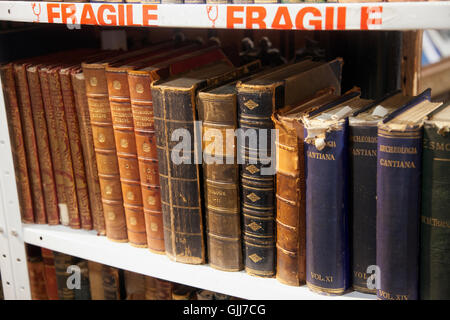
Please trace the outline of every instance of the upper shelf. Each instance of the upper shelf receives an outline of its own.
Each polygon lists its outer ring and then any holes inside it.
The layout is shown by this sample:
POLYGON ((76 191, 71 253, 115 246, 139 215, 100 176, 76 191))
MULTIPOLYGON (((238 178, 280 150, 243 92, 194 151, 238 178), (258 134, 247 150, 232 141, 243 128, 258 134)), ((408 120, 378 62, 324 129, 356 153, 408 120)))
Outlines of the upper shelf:
POLYGON ((450 29, 450 1, 427 2, 355 3, 307 3, 291 4, 219 5, 199 4, 136 4, 114 3, 79 3, 55 2, 0 1, 0 20, 5 20, 23 22, 58 23, 67 24, 69 28, 76 28, 80 25, 127 26, 147 26, 201 28, 256 29, 309 30, 403 30, 426 29, 450 29))

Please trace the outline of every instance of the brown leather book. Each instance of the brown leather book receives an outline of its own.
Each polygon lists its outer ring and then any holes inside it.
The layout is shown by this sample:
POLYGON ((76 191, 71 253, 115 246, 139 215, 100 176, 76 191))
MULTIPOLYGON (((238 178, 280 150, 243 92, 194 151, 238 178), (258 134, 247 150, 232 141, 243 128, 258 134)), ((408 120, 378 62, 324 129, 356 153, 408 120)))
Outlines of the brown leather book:
POLYGON ((157 287, 156 289, 157 283, 157 279, 152 277, 146 276, 145 279, 145 299, 148 300, 157 300, 157 287))
POLYGON ((103 284, 102 268, 103 268, 102 264, 91 261, 88 261, 89 279, 91 299, 94 300, 105 300, 103 284))
POLYGON ((49 142, 47 125, 45 115, 45 110, 42 95, 38 71, 36 66, 32 65, 27 68, 27 76, 30 95, 33 119, 37 137, 37 144, 39 159, 39 163, 41 172, 43 189, 48 224, 52 225, 56 225, 60 223, 59 214, 57 193, 49 142))
POLYGON ((126 300, 145 300, 145 277, 144 275, 129 271, 124 270, 124 277, 126 293, 126 300))
POLYGON ((87 183, 89 195, 89 200, 93 224, 93 228, 97 231, 99 235, 106 235, 105 221, 101 199, 101 193, 94 147, 93 137, 86 94, 86 88, 84 76, 80 69, 71 71, 71 77, 74 94, 76 112, 78 117, 78 121, 85 169, 87 183))
POLYGON ((172 293, 174 284, 172 282, 164 280, 159 279, 155 279, 156 281, 156 290, 157 300, 172 300, 172 293))
POLYGON ((22 221, 25 223, 33 223, 34 221, 33 206, 30 182, 27 165, 22 126, 16 92, 13 65, 11 64, 0 66, 0 75, 2 83, 6 111, 14 165, 19 202, 22 221))
POLYGON ((35 221, 33 222, 40 224, 47 224, 45 203, 44 199, 39 161, 38 151, 32 113, 30 95, 27 80, 26 70, 27 64, 23 63, 14 64, 14 71, 19 109, 21 118, 25 145, 27 164, 31 185, 35 221))
POLYGON ((175 284, 173 285, 172 296, 172 300, 197 300, 197 297, 195 291, 196 289, 192 287, 180 284, 175 284))
POLYGON ((75 290, 68 287, 68 280, 71 275, 68 270, 69 266, 77 264, 77 258, 57 251, 53 251, 54 257, 56 276, 57 280, 58 294, 59 300, 75 300, 75 290))
POLYGON ((276 146, 278 155, 276 182, 277 189, 276 193, 277 205, 276 221, 277 225, 276 238, 277 257, 276 276, 279 281, 285 284, 296 286, 306 283, 306 257, 305 246, 306 242, 305 213, 305 182, 303 136, 303 127, 299 117, 305 112, 331 101, 337 97, 334 93, 335 89, 331 88, 322 91, 314 98, 297 106, 289 106, 280 110, 273 114, 272 119, 279 134, 279 139, 276 146))
POLYGON ((205 64, 214 61, 227 59, 221 50, 213 47, 209 47, 182 55, 165 61, 142 68, 136 67, 135 70, 128 70, 128 78, 137 150, 142 196, 144 209, 148 248, 153 252, 160 253, 165 253, 163 223, 161 209, 161 202, 158 163, 156 148, 156 140, 153 115, 153 106, 150 86, 152 82, 170 75, 177 74, 205 64))
POLYGON ((40 248, 35 246, 28 245, 26 246, 27 258, 27 263, 30 285, 31 296, 32 300, 48 300, 43 259, 42 258, 40 248))
POLYGON ((57 283, 55 266, 54 263, 54 256, 51 250, 45 248, 41 248, 41 253, 43 260, 44 267, 44 271, 46 286, 47 295, 49 300, 59 300, 57 283))
POLYGON ((56 121, 56 112, 51 101, 51 96, 49 82, 49 76, 44 66, 37 66, 41 85, 41 90, 45 111, 49 142, 54 173, 57 195, 60 219, 61 224, 69 226, 69 218, 68 209, 65 192, 65 186, 63 172, 62 154, 60 153, 59 138, 56 121))
POLYGON ((106 265, 102 265, 102 275, 104 292, 104 296, 105 300, 121 300, 122 296, 121 295, 121 289, 120 274, 119 269, 106 265))
POLYGON ((70 145, 71 156, 75 181, 76 190, 81 228, 89 230, 93 229, 93 224, 90 207, 88 187, 87 185, 86 172, 84 164, 81 138, 73 89, 70 72, 71 68, 58 69, 59 73, 61 89, 64 105, 64 109, 68 132, 70 145))

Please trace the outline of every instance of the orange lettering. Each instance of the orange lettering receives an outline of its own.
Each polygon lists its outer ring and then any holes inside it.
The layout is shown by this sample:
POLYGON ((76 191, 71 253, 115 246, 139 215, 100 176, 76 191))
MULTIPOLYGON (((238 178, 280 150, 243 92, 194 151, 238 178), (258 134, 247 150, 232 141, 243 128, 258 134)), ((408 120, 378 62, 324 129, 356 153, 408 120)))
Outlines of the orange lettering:
POLYGON ((293 25, 287 7, 280 7, 278 8, 271 27, 274 29, 292 29, 293 25), (284 18, 285 23, 281 25, 281 19, 284 18))
POLYGON ((134 24, 133 21, 133 5, 126 5, 126 13, 127 25, 130 26, 141 26, 138 24, 134 24))
POLYGON ((381 6, 371 7, 370 7, 365 6, 361 7, 361 24, 360 26, 361 30, 368 30, 368 25, 371 24, 377 24, 381 26, 382 22, 381 18, 374 19, 370 16, 374 13, 378 13, 376 12, 382 13, 382 8, 381 6))
POLYGON ((242 6, 227 6, 227 28, 232 29, 233 29, 235 24, 242 24, 243 22, 243 18, 239 17, 235 17, 235 12, 242 12, 244 11, 244 7, 242 6))
POLYGON ((328 7, 326 8, 325 19, 325 30, 333 30, 334 28, 334 7, 328 7))
MULTIPOLYGON (((321 17, 321 13, 320 10, 314 7, 305 7, 299 11, 296 17, 295 24, 296 24, 296 28, 302 30, 306 29, 304 25, 304 21, 303 21, 306 14, 310 13, 311 14, 315 17, 321 17)), ((322 24, 321 20, 309 20, 309 26, 310 26, 314 27, 311 29, 316 30, 321 30, 321 24, 322 24)))
POLYGON ((346 28, 346 7, 339 7, 338 10, 337 27, 338 30, 345 30, 346 28))
POLYGON ((111 13, 115 13, 115 9, 113 5, 101 5, 98 10, 98 21, 100 25, 115 25, 117 24, 117 20, 116 16, 112 14, 106 15, 106 18, 110 21, 106 22, 104 19, 104 11, 107 10, 111 13))
POLYGON ((264 19, 266 16, 266 9, 263 7, 249 6, 247 7, 246 8, 246 28, 248 29, 252 29, 254 24, 258 25, 259 30, 260 29, 266 29, 266 25, 264 21, 264 19), (256 16, 254 16, 254 13, 256 13, 256 16))
POLYGON ((83 7, 83 9, 80 21, 81 24, 87 24, 96 25, 98 24, 96 18, 95 19, 95 14, 90 4, 85 4, 83 7))
POLYGON ((157 5, 144 5, 142 6, 143 14, 143 25, 146 26, 156 26, 156 24, 151 24, 150 25, 149 20, 156 21, 158 18, 157 14, 150 14, 149 10, 150 11, 153 10, 157 10, 157 5))
POLYGON ((76 14, 76 8, 74 4, 61 4, 61 13, 62 23, 67 23, 67 20, 70 18, 72 20, 72 24, 75 24, 76 22, 75 12, 76 14))
POLYGON ((118 6, 118 16, 119 14, 118 21, 118 25, 120 26, 124 26, 125 24, 124 10, 124 6, 120 4, 118 6))
POLYGON ((53 10, 60 7, 60 4, 49 3, 47 4, 47 8, 48 22, 50 23, 54 23, 54 19, 60 18, 60 13, 58 12, 56 12, 53 10))

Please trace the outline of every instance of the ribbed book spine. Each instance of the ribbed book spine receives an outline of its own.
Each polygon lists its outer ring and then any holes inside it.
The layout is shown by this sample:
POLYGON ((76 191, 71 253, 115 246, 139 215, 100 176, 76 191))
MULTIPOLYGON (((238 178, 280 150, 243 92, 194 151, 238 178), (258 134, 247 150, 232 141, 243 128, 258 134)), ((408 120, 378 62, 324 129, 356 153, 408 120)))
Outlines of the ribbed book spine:
POLYGON ((37 145, 39 162, 46 210, 47 220, 48 224, 53 225, 60 224, 57 194, 53 168, 48 137, 48 133, 42 96, 38 72, 36 66, 27 67, 27 75, 31 104, 32 113, 34 125, 38 138, 36 139, 37 145))
POLYGON ((105 65, 89 65, 83 64, 83 71, 85 76, 86 90, 95 150, 100 184, 107 237, 114 241, 127 242, 128 240, 125 215, 122 196, 118 163, 116 152, 113 127, 108 95, 107 82, 105 72, 105 65))
POLYGON ((45 202, 42 187, 42 180, 40 170, 36 137, 31 108, 31 104, 27 80, 26 73, 26 65, 14 65, 14 69, 18 103, 20 116, 21 118, 26 154, 27 165, 31 184, 31 188, 33 203, 35 223, 42 224, 47 224, 45 202))
POLYGON ((449 127, 439 128, 432 123, 426 123, 424 127, 423 148, 422 196, 422 211, 420 228, 421 232, 420 249, 420 299, 433 300, 450 300, 450 202, 450 140, 449 127))
MULTIPOLYGON (((306 281, 309 288, 314 291, 332 295, 342 294, 347 290, 350 284, 350 274, 348 236, 348 205, 347 201, 348 193, 348 151, 347 120, 326 132, 324 149, 318 150, 313 143, 305 143, 306 172, 306 281)), ((308 138, 308 131, 315 128, 305 128, 304 136, 308 138)))
POLYGON ((210 139, 209 143, 204 140, 203 145, 203 155, 211 159, 209 164, 206 160, 203 164, 203 171, 207 228, 207 243, 209 264, 215 268, 228 271, 238 271, 243 269, 241 238, 239 179, 239 165, 237 164, 236 149, 234 133, 237 128, 237 101, 236 94, 214 94, 202 91, 198 96, 199 105, 198 109, 203 111, 203 137, 210 139), (222 149, 216 149, 216 135, 220 132, 223 144, 222 149), (231 138, 227 132, 231 132, 231 138))
POLYGON ((105 221, 101 199, 101 192, 94 146, 92 130, 90 120, 89 109, 86 94, 86 89, 84 75, 83 73, 71 73, 74 94, 76 111, 79 125, 83 156, 86 173, 86 177, 89 195, 89 199, 93 224, 93 228, 97 231, 99 235, 106 235, 105 221))
POLYGON ((13 159, 18 193, 19 203, 22 221, 25 223, 34 223, 33 205, 32 198, 29 175, 28 172, 22 126, 16 92, 13 67, 11 63, 4 66, 0 67, 0 73, 7 117, 9 133, 11 142, 13 159))
POLYGON ((147 242, 143 206, 136 145, 132 112, 126 68, 106 68, 106 77, 108 85, 109 98, 115 139, 116 153, 117 154, 124 204, 127 226, 128 237, 130 244, 139 247, 147 247, 147 242))
POLYGON ((379 268, 380 287, 377 291, 378 298, 385 300, 413 300, 418 299, 419 253, 419 228, 421 185, 422 151, 422 127, 416 127, 403 131, 389 130, 379 126, 378 131, 377 162, 377 203, 376 246, 377 250, 376 263, 379 268))
POLYGON ((243 135, 254 131, 258 137, 257 145, 243 144, 245 140, 238 141, 238 157, 243 157, 243 163, 240 170, 242 226, 244 240, 243 245, 244 263, 246 272, 252 275, 264 277, 271 277, 275 275, 276 254, 275 249, 275 183, 273 174, 264 173, 271 165, 271 148, 272 144, 271 131, 274 127, 270 117, 275 109, 275 87, 271 86, 256 88, 243 88, 238 82, 238 114, 239 126, 242 131, 243 135), (262 133, 262 138, 258 135, 262 133))

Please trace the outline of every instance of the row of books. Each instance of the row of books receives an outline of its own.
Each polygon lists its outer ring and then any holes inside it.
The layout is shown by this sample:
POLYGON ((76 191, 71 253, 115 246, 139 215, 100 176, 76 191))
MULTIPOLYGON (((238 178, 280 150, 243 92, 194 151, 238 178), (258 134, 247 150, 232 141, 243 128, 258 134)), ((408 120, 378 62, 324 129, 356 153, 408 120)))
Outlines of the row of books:
POLYGON ((236 298, 227 295, 191 287, 143 275, 75 257, 51 250, 30 245, 27 245, 27 257, 31 294, 33 300, 228 300, 236 298))
MULTIPOLYGON (((447 252, 448 222, 448 181, 438 179, 449 176, 447 162, 441 161, 438 174, 434 171, 435 155, 431 153, 428 165, 421 166, 423 120, 441 104, 430 102, 429 90, 414 98, 395 93, 376 101, 361 99, 357 88, 340 95, 342 59, 325 62, 306 60, 272 68, 261 68, 258 61, 235 68, 217 46, 169 41, 139 50, 125 53, 82 50, 36 58, 3 66, 1 72, 15 160, 20 200, 24 222, 67 224, 74 228, 95 229, 112 240, 149 248, 178 262, 200 264, 208 262, 212 267, 228 271, 246 270, 251 275, 273 277, 289 285, 307 284, 312 290, 330 294, 342 294, 352 287, 357 290, 374 293, 368 286, 369 266, 379 266, 377 292, 380 298, 418 298, 419 225, 422 221, 421 298, 448 297, 448 270, 445 256, 433 252, 447 252), (421 171, 426 179, 422 203, 427 203, 420 218, 421 171), (404 159, 405 154, 415 159, 404 159)), ((440 138, 448 140, 446 108, 443 116, 438 113, 440 138)), ((445 152, 438 159, 449 159, 445 152)))

